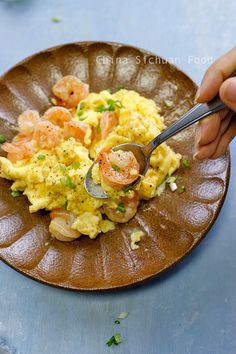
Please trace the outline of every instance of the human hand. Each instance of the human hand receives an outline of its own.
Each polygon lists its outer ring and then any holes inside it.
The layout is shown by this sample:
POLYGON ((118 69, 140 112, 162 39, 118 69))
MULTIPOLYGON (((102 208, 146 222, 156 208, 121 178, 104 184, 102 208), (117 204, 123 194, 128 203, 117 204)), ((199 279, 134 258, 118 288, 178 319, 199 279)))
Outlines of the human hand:
POLYGON ((228 107, 217 113, 199 122, 196 133, 195 142, 195 152, 194 157, 200 160, 208 158, 215 159, 224 154, 227 149, 230 142, 236 135, 236 77, 227 79, 236 69, 236 47, 235 47, 214 63, 207 71, 197 92, 195 100, 198 103, 204 103, 210 101, 218 92, 221 99, 228 107))

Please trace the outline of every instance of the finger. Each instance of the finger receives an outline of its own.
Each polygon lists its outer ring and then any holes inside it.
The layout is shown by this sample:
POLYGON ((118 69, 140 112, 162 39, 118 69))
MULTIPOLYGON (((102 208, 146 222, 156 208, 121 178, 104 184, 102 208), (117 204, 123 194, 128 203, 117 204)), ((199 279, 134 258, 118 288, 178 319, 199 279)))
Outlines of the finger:
POLYGON ((234 119, 231 120, 231 123, 226 131, 222 136, 215 152, 214 153, 210 158, 213 159, 219 158, 221 156, 225 153, 229 145, 232 140, 236 135, 236 120, 234 116, 234 119))
POLYGON ((219 92, 221 100, 231 109, 235 112, 236 112, 236 77, 234 78, 230 78, 225 81, 224 82, 221 86, 219 92))
POLYGON ((226 108, 218 113, 211 115, 211 116, 200 121, 197 127, 195 138, 195 144, 198 145, 204 145, 208 144, 214 140, 218 134, 220 129, 221 122, 227 115, 230 109, 226 108))
POLYGON ((217 148, 217 146, 220 140, 221 136, 220 132, 219 130, 218 134, 214 140, 210 143, 206 145, 202 146, 197 146, 196 149, 194 156, 194 159, 202 160, 208 158, 214 154, 217 148))
POLYGON ((199 145, 196 146, 195 151, 194 158, 200 160, 201 160, 212 157, 210 156, 213 156, 217 149, 218 145, 220 142, 222 136, 227 130, 232 118, 232 116, 231 112, 230 112, 227 117, 222 121, 221 126, 218 133, 216 137, 212 142, 208 144, 203 146, 199 145))
POLYGON ((235 47, 219 59, 209 68, 204 76, 201 84, 197 92, 195 99, 196 102, 207 102, 213 98, 218 92, 220 87, 224 80, 228 77, 235 71, 236 67, 236 47, 235 47))

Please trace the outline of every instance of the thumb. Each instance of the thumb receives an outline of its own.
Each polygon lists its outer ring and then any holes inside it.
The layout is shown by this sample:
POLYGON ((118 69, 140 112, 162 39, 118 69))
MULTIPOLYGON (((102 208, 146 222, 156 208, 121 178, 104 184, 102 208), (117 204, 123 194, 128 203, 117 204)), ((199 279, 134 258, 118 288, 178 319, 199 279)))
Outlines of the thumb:
POLYGON ((236 78, 229 78, 223 82, 220 88, 219 94, 221 99, 229 108, 235 112, 236 112, 236 78))

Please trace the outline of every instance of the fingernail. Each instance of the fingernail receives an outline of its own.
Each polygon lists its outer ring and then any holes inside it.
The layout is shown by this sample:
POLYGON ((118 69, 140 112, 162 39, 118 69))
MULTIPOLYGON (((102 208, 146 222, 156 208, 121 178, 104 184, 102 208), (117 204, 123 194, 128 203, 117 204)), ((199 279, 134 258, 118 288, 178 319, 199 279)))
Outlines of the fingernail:
POLYGON ((201 88, 199 87, 197 90, 194 101, 195 104, 199 103, 198 102, 198 100, 200 96, 200 92, 201 88))

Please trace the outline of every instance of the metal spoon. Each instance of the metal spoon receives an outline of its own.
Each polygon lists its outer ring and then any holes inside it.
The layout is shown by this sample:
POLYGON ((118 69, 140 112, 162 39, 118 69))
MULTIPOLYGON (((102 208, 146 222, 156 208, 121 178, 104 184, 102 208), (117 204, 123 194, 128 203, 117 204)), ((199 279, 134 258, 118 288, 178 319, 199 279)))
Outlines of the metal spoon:
MULTIPOLYGON (((141 176, 137 178, 130 186, 132 187, 139 183, 141 177, 145 175, 150 165, 150 158, 153 151, 161 144, 176 134, 204 118, 208 116, 221 110, 226 107, 224 103, 220 100, 218 95, 207 103, 201 104, 197 104, 177 121, 156 137, 146 146, 134 143, 128 143, 119 145, 112 148, 113 151, 123 150, 124 151, 132 151, 139 164, 140 168, 139 172, 141 176)), ((96 161, 94 162, 88 171, 85 178, 84 183, 86 191, 93 197, 100 199, 110 198, 102 189, 101 185, 95 184, 91 176, 92 174, 92 169, 96 161)), ((236 72, 231 75, 231 77, 236 76, 236 72)))

